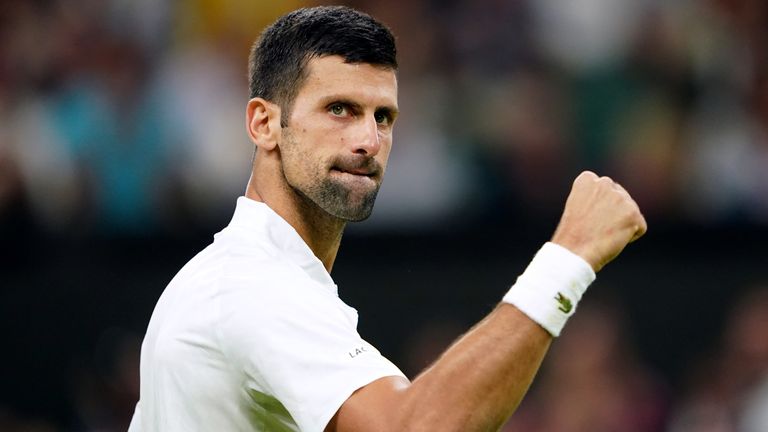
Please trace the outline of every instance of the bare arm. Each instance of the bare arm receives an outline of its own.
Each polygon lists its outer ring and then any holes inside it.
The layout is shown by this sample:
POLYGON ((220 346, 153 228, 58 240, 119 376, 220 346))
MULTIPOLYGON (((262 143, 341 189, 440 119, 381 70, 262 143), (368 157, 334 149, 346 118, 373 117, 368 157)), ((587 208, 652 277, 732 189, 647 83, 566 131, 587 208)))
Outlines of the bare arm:
MULTIPOLYGON (((519 404, 533 379, 552 340, 551 335, 514 306, 501 303, 497 308, 445 352, 438 360, 411 383, 396 377, 380 379, 358 390, 342 406, 328 425, 326 431, 486 431, 498 429, 519 404)), ((600 178, 590 172, 584 172, 576 179, 558 227, 552 240, 582 257, 597 271, 619 254, 627 244, 643 235, 646 229, 645 222, 637 206, 625 190, 606 177, 600 178)))

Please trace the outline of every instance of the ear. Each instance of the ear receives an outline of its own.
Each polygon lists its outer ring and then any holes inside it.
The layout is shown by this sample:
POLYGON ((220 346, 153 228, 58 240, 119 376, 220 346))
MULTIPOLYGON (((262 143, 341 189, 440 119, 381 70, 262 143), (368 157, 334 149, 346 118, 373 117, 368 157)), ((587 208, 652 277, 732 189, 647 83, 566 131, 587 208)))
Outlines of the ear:
POLYGON ((281 114, 279 106, 264 99, 256 97, 248 101, 246 112, 246 128, 251 141, 259 148, 269 151, 274 149, 278 143, 281 135, 280 116, 281 114))

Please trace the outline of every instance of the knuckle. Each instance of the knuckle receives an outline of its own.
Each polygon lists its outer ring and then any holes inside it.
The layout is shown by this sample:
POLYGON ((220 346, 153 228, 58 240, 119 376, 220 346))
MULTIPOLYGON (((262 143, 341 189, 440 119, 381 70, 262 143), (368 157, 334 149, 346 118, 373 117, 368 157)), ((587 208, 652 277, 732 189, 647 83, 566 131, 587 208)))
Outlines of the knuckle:
POLYGON ((614 187, 615 182, 614 184, 613 180, 608 177, 601 177, 596 180, 596 182, 600 188, 614 191, 618 192, 614 187))
POLYGON ((575 183, 586 182, 588 181, 597 179, 598 177, 594 172, 586 170, 586 171, 581 172, 576 178, 574 182, 575 183))

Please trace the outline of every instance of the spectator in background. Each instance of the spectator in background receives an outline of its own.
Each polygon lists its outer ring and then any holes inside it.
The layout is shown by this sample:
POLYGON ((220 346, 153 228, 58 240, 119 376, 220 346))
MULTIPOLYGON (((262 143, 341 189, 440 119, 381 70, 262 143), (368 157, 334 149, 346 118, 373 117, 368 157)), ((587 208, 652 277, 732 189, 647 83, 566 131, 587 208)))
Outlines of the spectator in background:
POLYGON ((83 173, 87 196, 91 206, 91 222, 108 232, 135 235, 149 233, 158 229, 161 210, 167 198, 167 184, 168 148, 177 130, 166 115, 171 110, 164 106, 160 95, 152 86, 151 71, 145 54, 133 40, 114 37, 103 33, 93 53, 93 68, 85 80, 72 81, 51 99, 51 113, 57 136, 61 138, 83 173))
POLYGON ((173 178, 173 188, 177 201, 171 217, 183 227, 215 226, 230 213, 233 199, 243 193, 241 178, 247 177, 250 170, 247 160, 253 150, 243 129, 242 94, 247 93, 247 78, 242 71, 255 29, 261 28, 278 16, 306 4, 304 0, 290 0, 275 2, 192 0, 175 4, 175 31, 171 48, 166 55, 157 59, 158 81, 156 91, 160 93, 170 110, 168 114, 179 135, 170 145, 170 160, 175 161, 167 167, 173 178))
POLYGON ((180 40, 159 66, 158 89, 168 107, 174 107, 168 114, 180 137, 170 144, 170 158, 175 162, 168 168, 174 179, 174 189, 179 207, 173 215, 175 220, 196 226, 216 223, 222 219, 222 213, 229 213, 232 199, 242 193, 242 184, 232 179, 246 177, 249 167, 247 161, 251 151, 242 127, 242 94, 247 91, 247 82, 239 67, 245 61, 242 54, 234 51, 238 45, 232 42, 231 35, 220 35, 215 38, 180 40))
POLYGON ((444 64, 450 56, 450 45, 443 42, 450 32, 446 31, 447 5, 437 6, 423 0, 414 1, 396 0, 384 3, 379 1, 357 0, 355 5, 379 18, 394 30, 399 39, 410 41, 399 48, 398 55, 403 66, 398 72, 399 79, 400 111, 407 114, 400 117, 395 132, 398 150, 390 155, 389 174, 377 199, 377 210, 369 220, 350 230, 422 231, 440 226, 449 226, 457 220, 456 215, 470 206, 478 191, 478 182, 474 179, 465 153, 450 128, 456 128, 455 119, 458 107, 453 84, 445 72, 444 64))
POLYGON ((59 76, 63 48, 71 41, 69 21, 63 19, 59 20, 53 7, 45 7, 29 2, 17 2, 13 8, 5 8, 8 12, 0 26, 0 156, 3 167, 0 179, 4 197, 0 197, 0 211, 3 215, 24 214, 14 218, 28 224, 25 206, 29 206, 29 210, 40 225, 55 230, 63 226, 68 226, 81 204, 76 197, 75 169, 71 159, 55 136, 46 116, 45 93, 59 76))
MULTIPOLYGON (((685 210, 689 219, 715 224, 734 220, 763 224, 768 219, 766 82, 767 4, 760 0, 684 2, 581 0, 565 5, 553 0, 512 2, 377 2, 357 0, 349 2, 379 15, 409 40, 401 49, 408 63, 402 105, 412 120, 402 123, 400 143, 419 142, 420 146, 405 146, 390 166, 395 174, 382 189, 380 212, 366 226, 403 230, 468 221, 476 209, 498 217, 534 220, 557 211, 557 201, 541 191, 563 186, 551 183, 587 166, 605 170, 632 189, 649 215, 670 221, 685 210), (498 119, 486 113, 504 106, 498 119)), ((132 234, 178 228, 180 219, 207 225, 229 211, 229 198, 241 190, 226 174, 248 169, 238 162, 247 150, 245 138, 231 133, 241 105, 234 100, 246 81, 232 65, 242 64, 252 32, 281 13, 316 1, 263 2, 198 0, 176 3, 160 0, 91 2, 76 0, 46 2, 16 1, 3 22, 0 55, 4 124, 0 136, 3 202, 27 203, 40 224, 60 233, 97 224, 107 232, 132 234), (223 141, 243 144, 222 146, 223 141)))
MULTIPOLYGON (((621 0, 530 0, 514 1, 354 0, 348 2, 381 17, 401 35, 401 119, 396 133, 399 149, 393 154, 374 218, 354 230, 410 231, 428 228, 438 231, 469 226, 468 208, 478 209, 505 221, 516 218, 534 221, 560 209, 556 183, 579 166, 603 167, 631 191, 649 217, 685 229, 692 220, 712 229, 735 222, 768 227, 768 3, 764 0, 641 1, 621 0)), ((238 170, 247 170, 247 141, 241 135, 243 66, 253 34, 284 11, 323 1, 171 0, 17 0, 2 3, 0 15, 0 242, 4 256, 0 292, 41 293, 14 264, 28 258, 35 271, 52 271, 38 263, 38 250, 55 236, 75 233, 77 241, 60 245, 67 249, 102 232, 122 237, 173 232, 189 238, 192 226, 217 227, 231 208, 231 197, 242 192, 238 170)), ((726 378, 694 378, 678 410, 674 427, 683 427, 686 419, 699 419, 701 428, 735 428, 737 423, 764 432, 768 385, 754 373, 749 390, 727 390, 726 378), (743 399, 736 410, 730 398, 743 399)), ((0 418, 0 430, 55 430, 60 426, 12 412, 17 407, 9 404, 0 418)), ((730 375, 719 360, 698 359, 690 365, 715 376, 730 375)), ((433 323, 420 340, 452 333, 433 323)), ((66 406, 71 402, 52 393, 38 397, 66 406)), ((109 399, 109 391, 97 386, 90 397, 109 399)), ((411 359, 428 355, 400 347, 411 359)), ((66 272, 40 280, 71 276, 66 272)))
POLYGON ((561 344, 553 346, 551 357, 545 360, 538 383, 534 387, 530 400, 525 401, 518 413, 502 431, 508 432, 612 432, 616 431, 633 432, 659 432, 664 430, 667 402, 667 396, 657 377, 636 357, 621 320, 622 309, 617 303, 586 302, 581 306, 572 326, 563 332, 561 344))
POLYGON ((121 328, 109 328, 102 332, 92 352, 80 363, 72 377, 75 408, 80 428, 86 431, 126 431, 130 423, 135 403, 139 396, 139 360, 141 340, 140 336, 121 328))
POLYGON ((692 376, 682 399, 678 404, 670 426, 670 432, 699 432, 703 431, 732 432, 756 432, 766 430, 765 414, 768 410, 768 401, 765 397, 768 377, 768 338, 765 333, 768 328, 768 285, 758 285, 743 294, 732 307, 726 319, 721 344, 717 353, 713 356, 707 355, 692 364, 692 376))
POLYGON ((681 181, 685 188, 681 197, 690 218, 707 223, 738 222, 765 223, 768 219, 768 196, 765 185, 768 166, 768 119, 765 115, 765 76, 768 69, 768 57, 766 50, 768 39, 768 3, 758 0, 723 1, 715 0, 705 3, 706 7, 697 11, 700 19, 692 23, 694 30, 690 43, 696 81, 700 94, 689 119, 689 142, 685 149, 686 159, 681 181))
POLYGON ((739 424, 743 432, 760 432, 768 430, 768 373, 766 373, 760 383, 752 393, 747 397, 739 424))
POLYGON ((167 165, 166 149, 173 138, 173 125, 167 120, 160 96, 152 87, 152 60, 135 40, 118 34, 98 21, 87 21, 64 5, 55 4, 45 7, 25 5, 15 10, 21 22, 11 40, 19 46, 11 49, 22 71, 43 62, 42 70, 30 77, 16 76, 29 81, 31 93, 20 92, 9 113, 14 127, 10 133, 10 141, 32 209, 43 227, 62 232, 78 227, 86 231, 132 234, 151 232, 157 227, 166 179, 162 168, 167 165))

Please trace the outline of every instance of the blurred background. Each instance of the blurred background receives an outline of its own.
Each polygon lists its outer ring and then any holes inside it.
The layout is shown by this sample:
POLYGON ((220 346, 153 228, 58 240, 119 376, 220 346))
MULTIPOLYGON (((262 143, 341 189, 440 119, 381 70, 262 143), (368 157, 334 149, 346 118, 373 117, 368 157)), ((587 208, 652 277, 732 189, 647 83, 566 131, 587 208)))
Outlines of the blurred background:
MULTIPOLYGON (((572 180, 583 168, 614 177, 632 193, 649 221, 649 233, 602 272, 555 346, 526 400, 504 431, 708 431, 768 431, 768 3, 763 0, 361 0, 348 2, 389 24, 399 39, 401 112, 387 176, 371 220, 349 227, 333 273, 344 299, 361 312, 360 332, 412 378, 455 338, 492 309, 543 241, 552 234, 572 180)), ((244 130, 247 49, 263 27, 288 10, 321 3, 296 0, 3 0, 0 4, 0 259, 0 431, 125 431, 138 396, 138 358, 141 340, 157 297, 177 270, 226 225, 248 179, 252 149, 244 130)))

